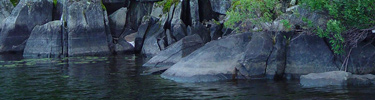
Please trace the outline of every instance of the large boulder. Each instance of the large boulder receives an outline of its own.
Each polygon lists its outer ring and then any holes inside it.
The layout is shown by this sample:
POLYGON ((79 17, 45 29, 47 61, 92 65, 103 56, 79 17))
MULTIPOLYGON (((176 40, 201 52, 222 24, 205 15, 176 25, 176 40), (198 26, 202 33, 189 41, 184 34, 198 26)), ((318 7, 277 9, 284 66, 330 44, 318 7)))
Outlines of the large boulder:
POLYGON ((162 74, 161 77, 179 82, 206 82, 233 79, 233 75, 237 73, 235 72, 236 66, 240 66, 240 62, 243 57, 246 45, 250 42, 252 33, 245 33, 243 34, 238 34, 231 36, 229 36, 219 40, 210 42, 206 44, 202 47, 195 51, 189 55, 183 58, 162 74))
POLYGON ((25 58, 26 57, 60 57, 62 54, 62 35, 62 25, 61 21, 52 21, 48 23, 40 26, 36 26, 32 31, 29 38, 26 43, 25 49, 23 54, 25 58))
POLYGON ((351 77, 351 73, 340 71, 331 71, 333 72, 315 73, 311 73, 306 75, 302 75, 300 78, 300 82, 302 86, 307 88, 316 87, 334 86, 346 86, 348 84, 347 80, 351 77))
MULTIPOLYGON (((146 36, 147 31, 148 33, 149 27, 150 27, 158 22, 159 20, 154 17, 151 17, 151 18, 147 16, 144 16, 144 17, 141 24, 138 29, 138 33, 135 39, 135 50, 136 52, 140 52, 142 50, 143 44, 145 40, 146 36)), ((158 27, 161 28, 163 27, 158 27)))
POLYGON ((23 51, 25 44, 25 40, 27 40, 33 28, 37 25, 41 25, 46 23, 52 20, 52 15, 53 5, 52 1, 44 0, 21 0, 18 5, 14 8, 11 15, 5 19, 0 34, 0 52, 19 52, 23 51))
POLYGON ((127 10, 128 12, 127 8, 123 8, 119 9, 115 12, 109 16, 109 22, 112 36, 117 38, 120 37, 120 36, 124 30, 126 22, 127 10))
POLYGON ((371 74, 367 74, 365 75, 353 75, 350 77, 349 77, 348 81, 348 85, 355 86, 366 86, 375 85, 375 75, 371 74))
POLYGON ((99 0, 96 1, 93 1, 89 2, 85 1, 73 2, 69 5, 65 5, 69 7, 67 7, 67 13, 63 16, 68 16, 66 19, 66 23, 68 51, 69 56, 86 55, 105 55, 110 54, 109 46, 108 41, 108 37, 106 32, 105 21, 105 15, 99 0))
POLYGON ((165 31, 161 26, 160 24, 155 24, 151 26, 150 26, 146 34, 143 45, 142 44, 142 49, 141 53, 147 57, 147 58, 152 57, 159 53, 161 50, 160 45, 159 47, 158 40, 159 40, 163 38, 164 35, 165 37, 165 31))
POLYGON ((167 66, 171 66, 179 61, 184 57, 188 55, 194 51, 202 46, 203 46, 203 42, 200 38, 199 35, 195 34, 196 35, 187 36, 182 39, 179 41, 171 45, 165 50, 162 51, 152 58, 142 66, 151 67, 156 67, 167 66))
POLYGON ((153 3, 155 2, 152 2, 144 0, 140 1, 136 0, 137 1, 132 1, 130 2, 130 6, 128 8, 127 19, 126 23, 126 27, 135 30, 137 30, 139 25, 141 25, 142 19, 145 15, 146 16, 150 15, 153 7, 153 3))
POLYGON ((0 1, 0 32, 2 27, 3 22, 6 17, 10 16, 12 9, 14 8, 11 2, 9 1, 11 0, 4 0, 0 1))
POLYGON ((355 74, 366 74, 375 73, 375 46, 371 45, 366 45, 370 43, 361 42, 363 43, 358 44, 358 46, 352 50, 349 61, 348 67, 348 71, 355 74))
POLYGON ((269 33, 254 33, 251 38, 251 40, 246 46, 246 50, 244 56, 243 63, 242 61, 243 66, 247 73, 242 73, 246 75, 244 76, 258 78, 263 78, 266 72, 267 64, 267 62, 272 52, 273 46, 272 39, 269 33))
POLYGON ((220 14, 221 14, 225 15, 226 13, 229 9, 231 5, 231 0, 210 0, 211 6, 213 10, 214 11, 220 14))
POLYGON ((333 53, 323 39, 316 36, 311 36, 303 34, 300 34, 290 39, 290 43, 287 50, 287 61, 286 66, 285 73, 288 77, 289 78, 296 78, 298 79, 300 75, 302 75, 310 73, 318 73, 322 72, 335 71, 339 70, 337 66, 334 63, 334 55, 333 53))

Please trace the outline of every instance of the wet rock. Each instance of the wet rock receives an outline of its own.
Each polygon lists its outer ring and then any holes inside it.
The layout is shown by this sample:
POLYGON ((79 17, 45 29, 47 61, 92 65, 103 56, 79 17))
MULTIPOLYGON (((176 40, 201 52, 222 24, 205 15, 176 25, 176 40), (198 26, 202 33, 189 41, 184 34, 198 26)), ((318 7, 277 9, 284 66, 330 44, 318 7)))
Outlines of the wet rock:
POLYGON ((315 73, 311 73, 306 75, 302 75, 300 78, 300 82, 302 86, 307 88, 316 87, 334 86, 346 86, 347 84, 347 80, 351 77, 351 73, 346 72, 342 71, 331 71, 333 72, 315 73))
POLYGON ((225 15, 229 8, 230 8, 231 4, 231 0, 210 0, 211 6, 213 10, 214 11, 221 14, 225 15))
POLYGON ((132 54, 134 52, 134 48, 132 44, 131 44, 125 40, 123 39, 119 39, 118 43, 114 45, 116 46, 115 49, 115 53, 118 54, 132 54))
POLYGON ((25 49, 23 55, 25 57, 61 57, 62 53, 62 34, 62 25, 61 21, 52 21, 48 23, 43 25, 34 27, 34 28, 31 33, 29 38, 26 43, 25 49))
POLYGON ((245 48, 248 42, 250 41, 251 33, 245 33, 243 34, 238 34, 231 36, 226 37, 222 39, 210 42, 206 44, 189 55, 183 58, 162 74, 161 77, 179 82, 207 82, 232 79, 232 75, 236 73, 234 71, 236 67, 241 64, 239 62, 244 54, 245 48))
POLYGON ((69 56, 90 55, 106 55, 110 54, 108 39, 107 33, 106 33, 104 12, 101 5, 99 1, 94 2, 94 1, 90 2, 84 1, 80 1, 78 2, 74 2, 70 5, 67 8, 67 15, 65 16, 69 16, 66 20, 68 40, 68 52, 69 56))
POLYGON ((122 8, 120 9, 119 9, 115 12, 109 16, 110 29, 111 29, 112 36, 116 37, 120 37, 120 36, 124 30, 126 22, 127 10, 128 12, 127 8, 122 8))
POLYGON ((196 35, 187 36, 182 39, 179 41, 169 46, 168 47, 167 49, 162 51, 149 60, 148 62, 143 65, 143 66, 150 67, 156 67, 167 66, 171 66, 179 61, 184 57, 188 55, 197 49, 204 45, 202 40, 200 39, 199 35, 195 34, 196 35))
POLYGON ((300 75, 311 73, 318 73, 322 72, 335 71, 339 70, 337 66, 334 63, 334 57, 333 53, 323 39, 316 36, 311 36, 303 34, 300 34, 288 40, 290 41, 287 52, 287 61, 286 65, 285 74, 290 78, 299 78, 299 74, 300 75))
POLYGON ((375 75, 369 74, 365 75, 352 75, 348 80, 348 85, 355 86, 366 86, 375 85, 375 75))
POLYGON ((0 52, 22 52, 24 48, 26 40, 28 39, 31 32, 33 28, 37 25, 41 25, 46 23, 52 20, 52 17, 53 3, 49 1, 45 0, 21 0, 18 5, 13 10, 10 16, 6 18, 3 22, 2 31, 1 29, 0 36, 0 52))

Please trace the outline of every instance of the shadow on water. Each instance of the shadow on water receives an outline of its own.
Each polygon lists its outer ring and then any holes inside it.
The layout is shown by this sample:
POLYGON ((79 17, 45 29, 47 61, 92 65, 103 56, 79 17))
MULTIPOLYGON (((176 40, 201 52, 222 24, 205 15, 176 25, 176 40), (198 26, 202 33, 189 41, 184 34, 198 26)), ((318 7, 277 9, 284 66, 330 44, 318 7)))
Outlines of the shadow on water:
POLYGON ((257 99, 303 99, 374 99, 375 93, 373 91, 375 87, 344 87, 306 88, 301 88, 298 81, 277 81, 257 80, 247 81, 243 80, 206 83, 178 83, 168 80, 164 80, 158 75, 147 75, 149 76, 139 75, 142 71, 143 58, 134 55, 102 57, 75 57, 56 59, 45 58, 35 59, 25 59, 18 55, 0 55, 0 99, 91 99, 157 99, 257 99))

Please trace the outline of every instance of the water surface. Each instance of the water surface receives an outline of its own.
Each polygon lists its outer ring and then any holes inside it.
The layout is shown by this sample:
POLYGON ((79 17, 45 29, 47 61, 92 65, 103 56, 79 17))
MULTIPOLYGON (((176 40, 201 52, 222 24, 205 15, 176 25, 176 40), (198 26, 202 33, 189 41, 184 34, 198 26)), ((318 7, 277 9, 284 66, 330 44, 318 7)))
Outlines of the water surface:
POLYGON ((298 99, 302 100, 319 99, 364 99, 366 100, 375 99, 375 87, 347 87, 303 88, 299 85, 298 81, 280 81, 254 80, 248 81, 244 80, 206 83, 178 83, 168 80, 163 79, 158 75, 147 75, 149 76, 140 75, 143 69, 141 66, 143 62, 142 58, 133 55, 104 57, 74 57, 58 59, 26 59, 18 55, 2 55, 0 58, 0 100, 19 99, 110 99, 143 99, 147 100, 152 99, 248 99, 253 99, 257 100, 262 99, 268 100, 281 99, 298 99))

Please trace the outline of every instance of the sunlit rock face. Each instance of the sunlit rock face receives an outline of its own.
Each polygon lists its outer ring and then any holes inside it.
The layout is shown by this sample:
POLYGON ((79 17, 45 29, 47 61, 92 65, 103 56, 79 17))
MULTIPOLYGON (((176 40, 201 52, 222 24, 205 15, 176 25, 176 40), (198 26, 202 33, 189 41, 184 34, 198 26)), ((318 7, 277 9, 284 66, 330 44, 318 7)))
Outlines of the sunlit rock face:
POLYGON ((25 41, 28 39, 31 32, 33 28, 37 25, 41 25, 46 23, 52 20, 52 16, 53 4, 51 1, 43 0, 21 0, 19 3, 13 10, 9 17, 6 18, 3 22, 2 31, 1 29, 0 38, 0 52, 22 52, 24 48, 25 44, 25 41))

